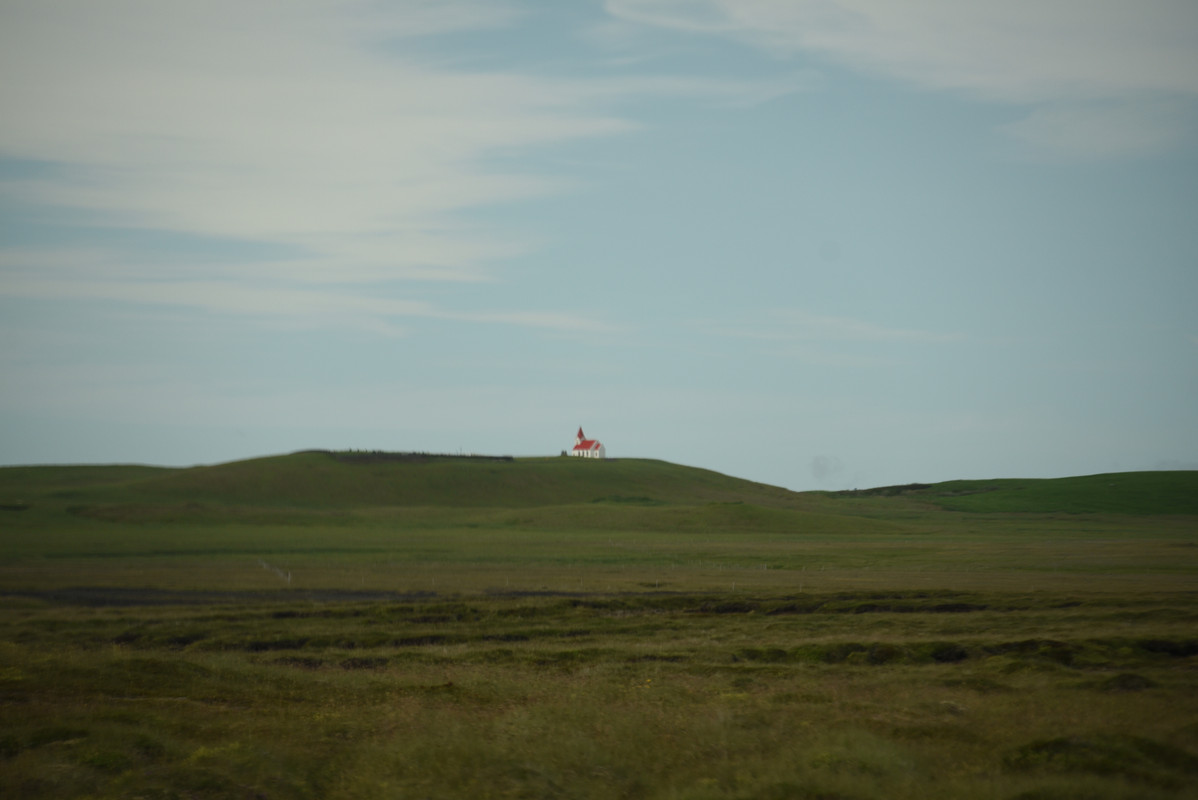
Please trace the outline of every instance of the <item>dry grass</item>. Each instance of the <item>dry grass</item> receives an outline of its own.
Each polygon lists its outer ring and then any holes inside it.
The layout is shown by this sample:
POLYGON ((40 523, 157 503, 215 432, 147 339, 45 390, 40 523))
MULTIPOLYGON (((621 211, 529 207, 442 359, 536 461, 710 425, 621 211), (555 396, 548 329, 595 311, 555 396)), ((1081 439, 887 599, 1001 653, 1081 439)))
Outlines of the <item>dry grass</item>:
POLYGON ((1191 660, 1198 651, 1192 596, 889 592, 791 596, 645 594, 599 597, 479 597, 391 603, 296 603, 79 608, 26 602, 5 612, 0 662, 4 738, 0 790, 5 796, 419 797, 971 797, 1062 796, 1063 778, 1084 783, 1094 797, 1185 797, 1198 790, 1198 711, 1191 660))
MULTIPOLYGON (((183 478, 150 470, 19 472, 7 488, 19 500, 0 514, 0 797, 289 798, 929 798, 1180 798, 1198 795, 1198 605, 1198 527, 1193 516, 948 512, 907 496, 831 497, 756 490, 765 504, 645 502, 662 493, 619 482, 580 483, 581 466, 552 462, 577 495, 603 500, 548 507, 413 507, 216 502, 220 470, 188 476, 211 495, 202 503, 146 495, 147 479, 178 488, 183 478)), ((732 486, 711 474, 689 487, 661 464, 624 465, 690 497, 732 486)))

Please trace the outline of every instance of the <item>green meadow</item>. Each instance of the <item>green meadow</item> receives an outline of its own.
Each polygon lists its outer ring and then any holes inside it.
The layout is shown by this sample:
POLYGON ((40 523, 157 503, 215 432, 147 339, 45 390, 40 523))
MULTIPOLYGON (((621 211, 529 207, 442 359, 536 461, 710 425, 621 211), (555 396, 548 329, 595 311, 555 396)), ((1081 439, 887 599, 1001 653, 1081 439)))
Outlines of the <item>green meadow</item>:
POLYGON ((111 466, 0 468, 0 796, 59 798, 811 798, 847 800, 870 798, 1188 798, 1198 790, 1198 472, 1123 473, 1054 480, 989 480, 804 494, 653 460, 498 459, 367 453, 308 452, 193 469, 111 466))

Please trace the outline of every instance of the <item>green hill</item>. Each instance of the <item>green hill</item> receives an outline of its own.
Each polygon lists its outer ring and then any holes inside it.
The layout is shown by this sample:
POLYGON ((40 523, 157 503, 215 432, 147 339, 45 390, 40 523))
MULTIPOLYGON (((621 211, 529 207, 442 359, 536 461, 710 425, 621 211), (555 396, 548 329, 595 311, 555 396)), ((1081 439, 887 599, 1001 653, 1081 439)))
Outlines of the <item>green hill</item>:
POLYGON ((689 504, 739 502, 776 507, 792 506, 799 495, 789 491, 704 470, 650 459, 588 460, 556 457, 519 459, 346 453, 314 451, 185 469, 130 467, 28 467, 0 469, 0 503, 32 503, 38 500, 70 501, 75 504, 109 503, 194 504, 293 508, 321 510, 385 506, 490 507, 522 508, 599 502, 621 505, 689 504))
POLYGON ((234 551, 283 536, 288 549, 392 548, 396 531, 409 538, 417 531, 477 531, 479 536, 536 531, 550 536, 601 531, 701 535, 846 535, 889 535, 906 529, 886 519, 866 520, 823 507, 819 498, 706 470, 649 459, 501 458, 311 451, 186 469, 131 467, 49 467, 0 469, 0 523, 16 523, 27 532, 21 552, 44 552, 44 531, 70 532, 56 553, 91 554, 95 548, 144 553, 234 551))
POLYGON ((137 466, 61 466, 0 468, 0 510, 58 507, 112 519, 195 517, 222 508, 331 512, 376 507, 540 509, 536 517, 549 525, 562 515, 546 508, 587 505, 568 513, 571 524, 597 528, 621 520, 641 520, 651 528, 668 527, 677 516, 669 507, 713 505, 703 515, 734 526, 738 520, 753 528, 786 527, 771 509, 885 517, 916 506, 968 512, 1163 514, 1198 514, 1198 471, 1120 473, 1044 480, 1005 479, 918 484, 839 493, 799 493, 706 470, 651 459, 495 458, 386 453, 305 452, 183 469, 137 466), (743 504, 745 508, 717 508, 714 504, 743 504))
POLYGON ((899 497, 928 502, 945 510, 986 513, 1095 513, 1140 515, 1149 514, 1198 514, 1198 471, 1147 471, 1049 479, 960 480, 928 485, 915 484, 841 493, 840 496, 867 497, 899 497))

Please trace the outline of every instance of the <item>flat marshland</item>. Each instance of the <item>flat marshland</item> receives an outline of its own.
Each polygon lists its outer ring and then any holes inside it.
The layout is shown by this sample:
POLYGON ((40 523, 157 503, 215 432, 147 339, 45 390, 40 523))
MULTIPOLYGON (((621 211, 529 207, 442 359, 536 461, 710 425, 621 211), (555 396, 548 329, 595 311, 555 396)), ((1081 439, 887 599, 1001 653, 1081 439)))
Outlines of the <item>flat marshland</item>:
POLYGON ((46 467, 0 469, 0 797, 287 798, 1181 798, 1198 796, 1198 472, 1132 473, 1046 481, 975 481, 835 494, 790 492, 657 461, 513 460, 306 453, 204 468, 46 467))

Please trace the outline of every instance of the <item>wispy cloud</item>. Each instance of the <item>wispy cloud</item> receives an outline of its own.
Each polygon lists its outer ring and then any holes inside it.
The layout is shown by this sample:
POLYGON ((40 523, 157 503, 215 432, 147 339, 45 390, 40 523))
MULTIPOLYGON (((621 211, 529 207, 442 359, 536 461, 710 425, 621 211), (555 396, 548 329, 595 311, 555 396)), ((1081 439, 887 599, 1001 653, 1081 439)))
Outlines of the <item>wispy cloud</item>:
POLYGON ((337 325, 397 336, 404 331, 398 323, 411 318, 437 319, 476 323, 503 324, 581 332, 604 332, 612 329, 604 323, 578 315, 543 311, 459 312, 447 310, 425 302, 391 297, 275 283, 264 284, 230 280, 188 280, 146 281, 77 279, 61 280, 9 276, 3 283, 3 293, 11 297, 72 299, 181 307, 217 314, 252 316, 259 319, 276 319, 304 327, 337 325))
MULTIPOLYGON (((638 126, 615 109, 628 97, 701 97, 721 104, 757 103, 794 88, 793 80, 756 83, 644 75, 592 80, 462 68, 414 47, 420 37, 514 24, 523 13, 510 3, 470 0, 400 0, 396 2, 301 0, 244 4, 225 0, 194 4, 133 0, 100 4, 85 0, 17 0, 0 8, 0 160, 53 167, 28 169, 0 183, 0 197, 59 225, 79 225, 253 244, 273 255, 213 261, 128 242, 118 245, 0 249, 0 294, 106 298, 262 315, 266 319, 293 312, 391 330, 394 315, 454 316, 450 310, 377 300, 379 286, 411 281, 474 282, 494 280, 494 265, 539 246, 528 233, 493 230, 465 220, 469 210, 571 190, 570 178, 512 167, 510 155, 541 146, 628 133, 638 126)), ((503 310, 459 319, 566 329, 602 329, 598 322, 548 312, 503 310)))
POLYGON ((493 255, 480 241, 462 249, 453 211, 550 192, 561 187, 544 177, 488 170, 482 159, 498 150, 621 132, 629 123, 580 107, 567 84, 516 75, 463 73, 432 67, 376 47, 362 36, 411 35, 496 23, 497 15, 480 4, 340 4, 308 1, 283 4, 172 4, 130 1, 116 7, 85 2, 21 3, 7 9, 0 30, 0 104, 6 121, 0 132, 0 152, 7 157, 59 163, 69 168, 5 187, 27 204, 94 211, 113 225, 171 230, 212 236, 269 239, 299 246, 351 281, 359 268, 377 278, 381 260, 403 278, 412 269, 453 271, 508 252, 512 245, 499 242, 493 255))
POLYGON ((912 347, 950 344, 964 340, 964 335, 954 332, 946 333, 920 329, 888 326, 860 318, 813 314, 799 309, 787 309, 764 315, 752 324, 720 331, 725 335, 771 343, 784 351, 787 356, 807 364, 859 368, 889 366, 905 361, 910 355, 912 347))
POLYGON ((943 343, 957 341, 963 338, 960 334, 936 332, 918 329, 885 326, 866 320, 849 317, 812 314, 801 310, 777 311, 765 318, 765 326, 742 331, 741 335, 757 338, 797 341, 850 342, 892 342, 943 343))
POLYGON ((1198 98, 1198 5, 1188 0, 1146 0, 1134 4, 1115 0, 1013 0, 1001 3, 964 3, 953 0, 924 0, 896 3, 885 0, 607 0, 606 8, 619 19, 688 32, 731 37, 781 56, 805 52, 867 72, 885 75, 931 89, 959 91, 977 99, 1031 106, 1034 115, 1010 130, 1018 139, 1044 149, 1071 155, 1104 156, 1143 152, 1147 145, 1160 146, 1179 140, 1193 120, 1152 110, 1164 102, 1192 102, 1198 98), (1115 126, 1115 134, 1095 134, 1090 125, 1115 126))
POLYGON ((1029 148, 1031 153, 1041 153, 1086 160, 1120 156, 1148 155, 1166 150, 1182 142, 1195 121, 1195 114, 1180 103, 1164 101, 1146 101, 1059 105, 1049 105, 1034 109, 1024 118, 1003 127, 1004 132, 1029 148))

